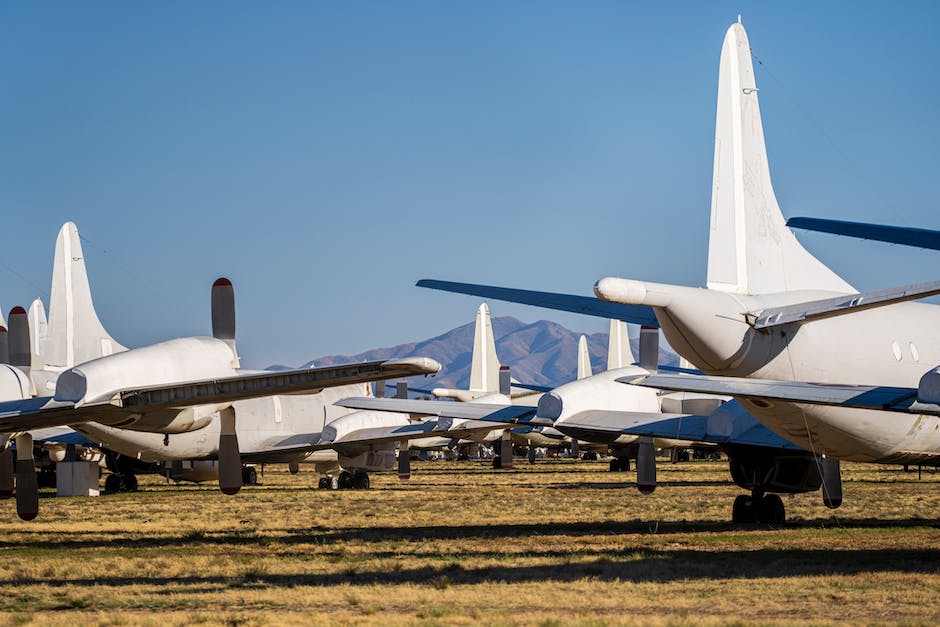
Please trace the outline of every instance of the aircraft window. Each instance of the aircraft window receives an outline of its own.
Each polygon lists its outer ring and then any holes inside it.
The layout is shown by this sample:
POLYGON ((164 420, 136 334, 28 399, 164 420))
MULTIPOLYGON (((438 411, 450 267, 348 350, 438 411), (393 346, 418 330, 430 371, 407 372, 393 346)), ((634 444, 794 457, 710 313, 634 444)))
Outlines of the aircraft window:
POLYGON ((899 345, 896 340, 892 344, 892 349, 894 356, 897 361, 902 361, 902 353, 899 345))
POLYGON ((911 356, 914 362, 919 362, 919 353, 915 345, 912 341, 909 345, 911 356))

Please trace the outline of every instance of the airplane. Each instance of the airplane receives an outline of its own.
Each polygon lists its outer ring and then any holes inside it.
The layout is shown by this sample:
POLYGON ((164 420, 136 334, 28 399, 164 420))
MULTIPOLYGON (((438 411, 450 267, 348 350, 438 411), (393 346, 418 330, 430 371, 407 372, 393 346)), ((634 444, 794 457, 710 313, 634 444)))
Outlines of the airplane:
MULTIPOLYGON (((861 293, 809 253, 786 227, 772 187, 749 43, 740 21, 727 29, 721 53, 709 247, 706 288, 697 288, 618 278, 603 278, 594 285, 595 297, 429 280, 418 281, 419 286, 659 326, 671 346, 705 375, 657 373, 621 380, 662 389, 728 395, 782 439, 811 454, 792 464, 792 473, 806 489, 821 481, 827 506, 842 503, 839 460, 900 464, 940 465, 940 370, 929 367, 940 362, 940 308, 910 301, 940 293, 940 281, 861 293)), ((734 510, 744 518, 778 508, 777 503, 766 504, 764 487, 756 486, 749 503, 734 510)), ((773 463, 777 453, 768 450, 760 464, 773 463)))
POLYGON ((8 317, 8 359, 0 367, 0 432, 13 435, 16 460, 9 445, 0 454, 0 486, 7 484, 11 468, 15 466, 17 511, 21 519, 30 520, 38 514, 38 492, 31 430, 68 425, 95 442, 107 442, 107 447, 138 459, 217 459, 220 489, 228 495, 238 492, 242 484, 242 462, 255 458, 288 459, 298 456, 325 455, 324 464, 374 467, 385 466, 388 451, 350 442, 326 454, 314 450, 328 432, 334 440, 362 426, 401 426, 406 419, 387 414, 376 416, 332 408, 333 399, 368 391, 367 382, 439 372, 440 364, 424 357, 272 372, 241 370, 235 342, 234 288, 228 279, 220 278, 212 286, 212 337, 185 337, 131 349, 121 346, 103 328, 93 307, 77 227, 69 222, 60 230, 42 358, 31 351, 36 346, 29 333, 28 312, 15 306, 8 317))

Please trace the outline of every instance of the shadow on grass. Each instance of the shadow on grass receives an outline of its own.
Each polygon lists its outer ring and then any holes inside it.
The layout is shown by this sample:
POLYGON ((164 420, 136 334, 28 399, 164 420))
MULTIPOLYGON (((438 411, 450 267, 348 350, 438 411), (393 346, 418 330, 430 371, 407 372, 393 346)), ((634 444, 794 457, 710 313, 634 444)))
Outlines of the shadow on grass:
POLYGON ((703 579, 742 579, 869 574, 887 572, 914 573, 935 573, 940 554, 939 550, 836 550, 763 549, 752 551, 706 551, 681 549, 632 551, 624 553, 611 552, 597 559, 586 559, 580 554, 562 564, 542 565, 494 565, 479 567, 464 567, 455 557, 446 565, 408 568, 406 558, 400 559, 395 567, 378 569, 358 568, 353 561, 341 573, 299 574, 295 575, 269 574, 262 568, 248 570, 237 576, 208 576, 156 577, 150 576, 114 577, 103 573, 101 577, 69 579, 15 578, 11 586, 39 585, 91 587, 224 585, 232 587, 279 587, 351 585, 426 585, 441 590, 452 585, 488 583, 573 582, 586 579, 632 583, 703 579))
MULTIPOLYGON (((726 522, 677 522, 632 520, 628 521, 518 523, 512 524, 408 526, 340 527, 317 526, 259 531, 250 526, 241 529, 219 532, 188 531, 171 535, 150 534, 148 530, 112 533, 96 537, 87 531, 55 531, 56 540, 49 539, 50 532, 39 530, 16 530, 17 540, 0 540, 0 549, 20 549, 38 551, 65 551, 104 547, 115 549, 182 548, 202 546, 251 546, 266 547, 273 543, 283 546, 299 544, 315 544, 321 547, 336 543, 365 542, 430 542, 448 540, 491 540, 499 542, 543 536, 566 537, 637 535, 661 535, 699 533, 773 531, 775 527, 764 525, 743 525, 726 522)), ((932 519, 893 520, 827 518, 789 522, 784 529, 855 529, 940 528, 940 520, 932 519)), ((495 555, 505 554, 496 550, 495 555)), ((742 539, 746 547, 746 535, 742 539)))

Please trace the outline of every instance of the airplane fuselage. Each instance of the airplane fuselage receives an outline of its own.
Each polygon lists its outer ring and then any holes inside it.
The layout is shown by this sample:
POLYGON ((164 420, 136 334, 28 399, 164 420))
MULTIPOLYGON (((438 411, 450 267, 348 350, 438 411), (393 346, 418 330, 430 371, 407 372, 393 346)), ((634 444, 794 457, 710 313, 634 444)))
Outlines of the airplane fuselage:
MULTIPOLYGON (((940 306, 920 303, 901 303, 842 316, 761 330, 750 327, 744 313, 834 295, 826 292, 798 292, 761 296, 743 296, 708 290, 712 304, 725 301, 721 308, 701 307, 674 301, 666 308, 655 309, 666 338, 673 347, 708 374, 825 383, 917 387, 921 375, 940 362, 940 306)), ((773 401, 740 399, 742 404, 771 430, 808 450, 848 460, 885 463, 940 464, 940 417, 880 411, 773 401)))

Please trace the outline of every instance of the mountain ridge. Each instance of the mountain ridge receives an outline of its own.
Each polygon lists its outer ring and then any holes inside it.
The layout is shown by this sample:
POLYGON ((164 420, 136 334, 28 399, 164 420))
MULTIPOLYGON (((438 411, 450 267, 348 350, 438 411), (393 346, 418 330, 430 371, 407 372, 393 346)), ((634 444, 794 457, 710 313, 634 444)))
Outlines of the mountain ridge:
MULTIPOLYGON (((582 334, 548 320, 525 323, 511 316, 492 317, 493 334, 496 340, 497 354, 502 364, 510 366, 514 379, 527 384, 554 387, 575 379, 577 370, 577 355, 579 338, 582 334)), ((354 355, 333 355, 321 356, 305 363, 302 367, 331 365, 364 361, 422 356, 434 359, 442 364, 442 370, 429 385, 435 387, 466 388, 469 383, 474 327, 474 323, 470 322, 428 339, 368 350, 354 355)), ((598 373, 606 369, 608 333, 586 334, 593 372, 598 373)), ((661 346, 660 351, 660 364, 676 366, 679 357, 661 346)), ((636 338, 631 338, 631 346, 636 356, 638 348, 636 338)), ((267 369, 284 369, 284 366, 274 365, 267 369)), ((424 377, 417 377, 416 381, 424 381, 424 377)))

